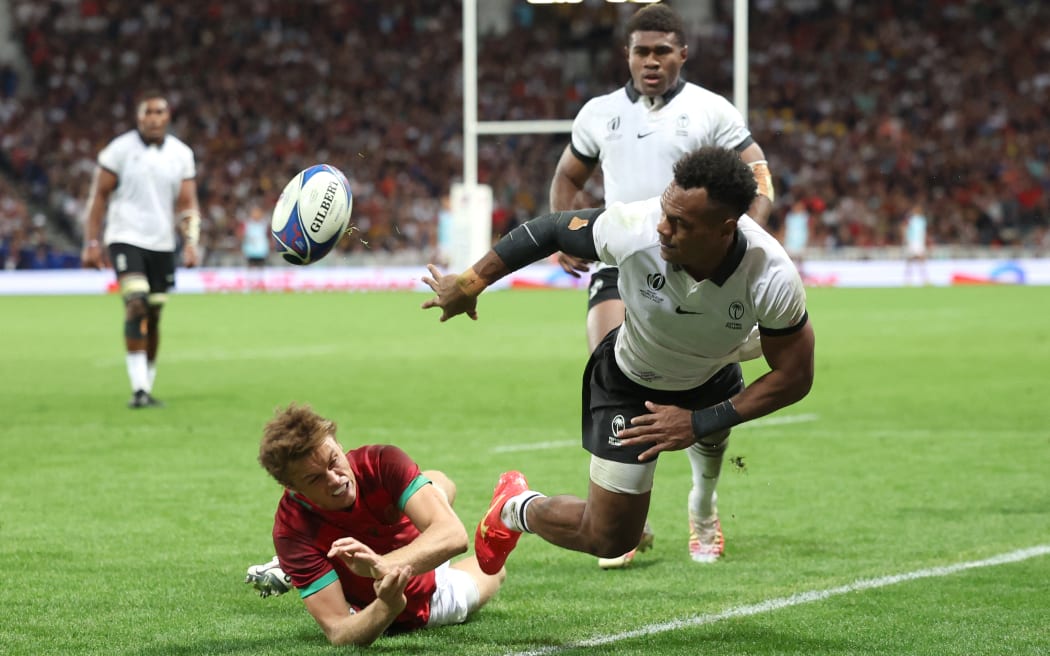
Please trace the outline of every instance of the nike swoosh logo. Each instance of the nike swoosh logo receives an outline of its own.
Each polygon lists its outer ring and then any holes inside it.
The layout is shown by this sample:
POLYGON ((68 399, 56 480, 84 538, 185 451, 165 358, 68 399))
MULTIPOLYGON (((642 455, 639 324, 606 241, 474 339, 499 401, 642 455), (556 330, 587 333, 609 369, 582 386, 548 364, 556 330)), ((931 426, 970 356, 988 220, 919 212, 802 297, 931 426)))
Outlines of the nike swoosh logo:
POLYGON ((589 220, 585 220, 575 215, 570 221, 568 225, 568 230, 573 231, 579 230, 585 227, 589 224, 589 220))
POLYGON ((700 315, 705 314, 702 312, 697 312, 685 310, 679 306, 676 305, 675 312, 680 315, 700 315))
POLYGON ((640 139, 644 138, 650 135, 655 133, 655 131, 656 130, 644 133, 637 133, 637 138, 640 139))
POLYGON ((483 517, 480 527, 480 531, 482 539, 486 539, 489 527, 486 521, 489 515, 496 509, 501 507, 505 500, 505 495, 501 495, 495 499, 483 517))

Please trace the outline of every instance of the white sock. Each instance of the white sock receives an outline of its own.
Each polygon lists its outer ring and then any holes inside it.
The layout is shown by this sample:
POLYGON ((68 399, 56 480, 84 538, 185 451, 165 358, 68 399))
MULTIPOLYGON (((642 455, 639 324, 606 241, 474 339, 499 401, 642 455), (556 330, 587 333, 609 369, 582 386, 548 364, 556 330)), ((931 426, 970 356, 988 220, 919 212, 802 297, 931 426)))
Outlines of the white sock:
POLYGON ((149 361, 147 366, 148 382, 148 386, 147 391, 152 392, 157 371, 155 361, 149 361))
POLYGON ((687 450, 692 470, 693 480, 693 486, 689 493, 688 508, 690 518, 697 520, 709 519, 717 515, 717 498, 716 489, 720 475, 723 455, 715 456, 706 456, 699 451, 696 444, 687 450))
POLYGON ((535 499, 544 497, 546 495, 530 490, 526 491, 508 499, 501 510, 500 519, 509 528, 514 531, 531 533, 527 525, 526 517, 525 517, 528 504, 535 499))
POLYGON ((126 353, 126 361, 127 371, 133 393, 141 390, 148 391, 150 387, 147 360, 147 356, 145 351, 136 351, 126 353))

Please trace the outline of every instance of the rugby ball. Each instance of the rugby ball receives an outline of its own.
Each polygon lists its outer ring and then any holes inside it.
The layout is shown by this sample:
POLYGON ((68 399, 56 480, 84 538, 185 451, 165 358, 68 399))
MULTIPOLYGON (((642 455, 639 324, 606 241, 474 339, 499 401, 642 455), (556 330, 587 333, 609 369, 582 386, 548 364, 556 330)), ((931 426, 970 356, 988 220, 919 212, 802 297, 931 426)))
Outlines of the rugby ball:
POLYGON ((276 243, 276 250, 287 262, 297 265, 306 265, 318 261, 329 253, 349 228, 353 197, 347 178, 339 169, 327 164, 316 164, 298 173, 284 188, 274 208, 271 224, 271 231, 276 243))

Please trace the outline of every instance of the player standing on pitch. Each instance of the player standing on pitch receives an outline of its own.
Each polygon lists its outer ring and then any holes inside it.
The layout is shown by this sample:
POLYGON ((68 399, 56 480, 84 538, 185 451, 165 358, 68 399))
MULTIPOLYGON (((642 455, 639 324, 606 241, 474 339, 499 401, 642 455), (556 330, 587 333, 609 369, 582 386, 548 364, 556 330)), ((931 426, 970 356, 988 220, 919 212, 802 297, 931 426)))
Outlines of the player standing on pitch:
MULTIPOLYGON (((763 152, 746 127, 743 117, 727 99, 679 77, 688 55, 681 18, 666 5, 652 5, 637 11, 627 23, 625 53, 632 80, 626 86, 587 102, 573 121, 572 139, 560 158, 551 184, 550 205, 552 211, 579 209, 587 181, 600 162, 604 180, 605 204, 637 201, 659 196, 671 181, 673 165, 684 155, 704 145, 731 148, 751 167, 759 190, 747 213, 762 226, 767 222, 774 195, 771 175, 763 152)), ((698 444, 687 449, 694 481, 688 500, 690 555, 695 562, 713 562, 723 555, 724 542, 716 504, 716 490, 726 443, 714 446, 698 444)), ((618 287, 618 268, 598 263, 590 281, 587 321, 588 350, 592 353, 604 337, 624 322, 625 311, 618 287)), ((645 550, 652 544, 653 534, 647 523, 639 547, 615 558, 599 559, 599 566, 606 569, 629 566, 637 550, 645 550)), ((559 262, 565 271, 576 276, 588 270, 588 261, 559 252, 559 262)))
POLYGON ((127 371, 133 395, 127 405, 131 408, 147 408, 163 405, 151 395, 156 372, 161 310, 175 281, 176 226, 183 236, 182 261, 187 268, 198 265, 198 246, 201 221, 195 181, 196 173, 194 155, 189 146, 167 132, 171 117, 168 101, 159 91, 149 91, 142 94, 136 106, 137 128, 115 138, 99 153, 87 205, 81 261, 83 267, 102 268, 108 258, 114 268, 125 308, 124 327, 127 371))

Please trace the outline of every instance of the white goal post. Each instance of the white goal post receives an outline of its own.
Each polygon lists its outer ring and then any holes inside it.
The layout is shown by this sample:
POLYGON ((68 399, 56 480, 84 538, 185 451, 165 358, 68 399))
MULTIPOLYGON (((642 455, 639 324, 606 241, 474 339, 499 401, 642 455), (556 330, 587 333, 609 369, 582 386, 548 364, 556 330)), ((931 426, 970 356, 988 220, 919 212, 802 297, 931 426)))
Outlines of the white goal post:
MULTIPOLYGON (((458 238, 453 241, 458 244, 447 253, 451 270, 462 271, 487 252, 491 244, 492 189, 479 189, 477 177, 478 167, 478 135, 521 134, 550 134, 571 132, 572 120, 479 121, 477 115, 478 102, 477 45, 477 0, 462 0, 463 84, 463 186, 456 189, 460 202, 453 207, 456 227, 470 226, 468 239, 458 238)), ((734 89, 734 104, 747 120, 748 48, 748 0, 734 0, 734 89)))

